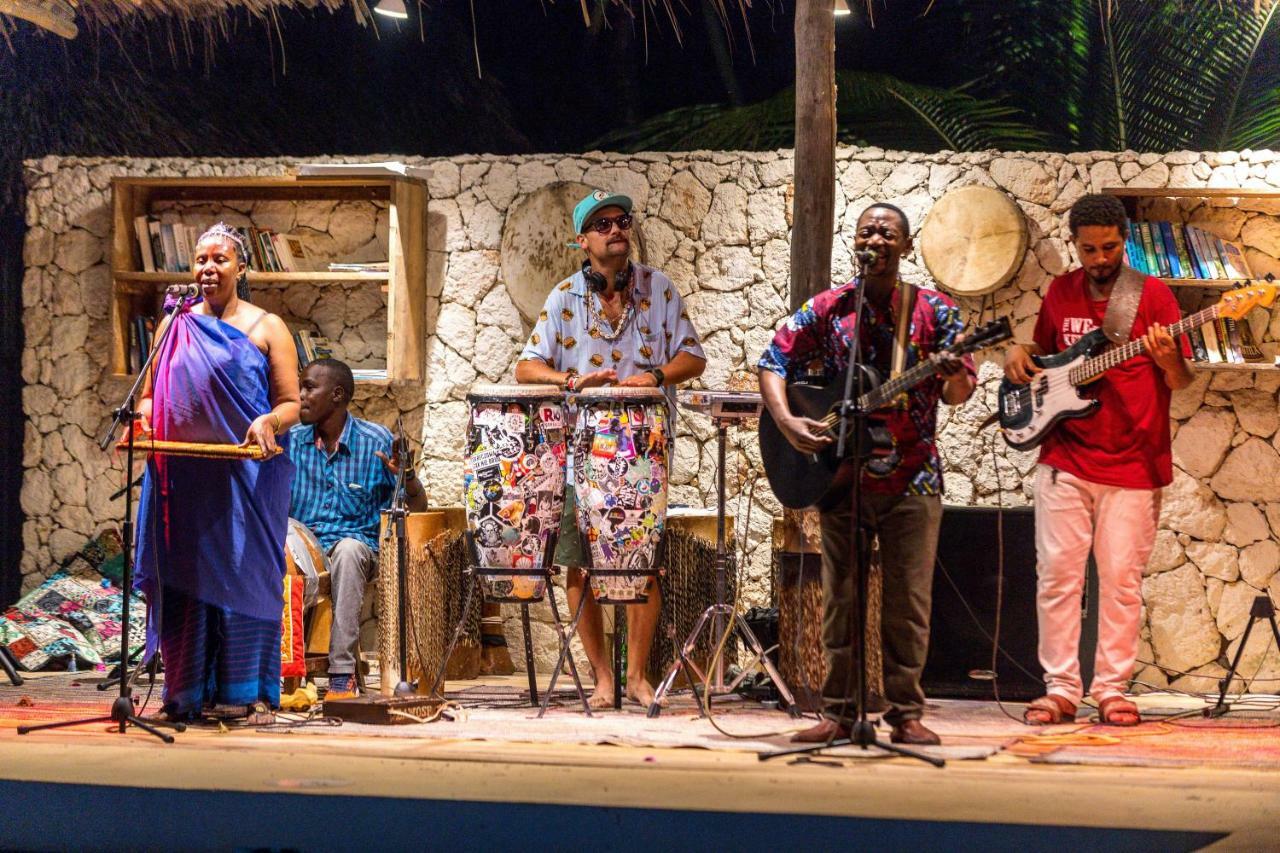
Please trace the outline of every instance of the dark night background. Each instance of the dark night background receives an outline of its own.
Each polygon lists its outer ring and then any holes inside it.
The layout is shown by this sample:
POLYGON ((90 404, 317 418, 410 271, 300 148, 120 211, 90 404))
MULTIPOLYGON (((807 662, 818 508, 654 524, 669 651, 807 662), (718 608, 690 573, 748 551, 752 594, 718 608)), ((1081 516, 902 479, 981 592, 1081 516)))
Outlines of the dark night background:
MULTIPOLYGON (((431 155, 576 151, 607 144, 611 149, 790 146, 792 129, 786 91, 794 79, 793 2, 754 0, 744 19, 732 0, 672 0, 675 21, 648 0, 592 1, 593 26, 585 26, 578 0, 433 0, 411 10, 411 21, 360 27, 350 11, 277 11, 269 24, 238 11, 219 18, 213 39, 204 27, 167 18, 118 27, 84 26, 73 42, 10 20, 0 51, 0 323, 0 607, 17 597, 22 518, 19 503, 23 433, 20 368, 23 215, 21 160, 48 155, 198 156, 431 155), (694 119, 677 111, 657 133, 653 117, 699 103, 723 105, 694 119), (757 103, 780 105, 762 133, 757 103)), ((836 23, 840 139, 920 150, 961 147, 1172 150, 1280 147, 1280 42, 1273 4, 1259 10, 1251 0, 1116 0, 1105 20, 1095 0, 870 0, 836 23)))

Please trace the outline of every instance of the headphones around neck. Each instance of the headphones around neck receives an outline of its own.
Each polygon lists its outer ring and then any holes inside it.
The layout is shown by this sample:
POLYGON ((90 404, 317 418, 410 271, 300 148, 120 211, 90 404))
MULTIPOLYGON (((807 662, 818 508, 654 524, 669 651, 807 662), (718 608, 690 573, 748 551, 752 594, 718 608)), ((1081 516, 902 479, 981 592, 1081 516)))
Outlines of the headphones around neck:
MULTIPOLYGON (((590 289, 598 293, 604 291, 608 284, 605 276, 592 268, 590 259, 584 261, 581 270, 590 289)), ((633 264, 629 260, 627 266, 615 275, 614 286, 619 291, 625 290, 629 286, 633 273, 633 264)))

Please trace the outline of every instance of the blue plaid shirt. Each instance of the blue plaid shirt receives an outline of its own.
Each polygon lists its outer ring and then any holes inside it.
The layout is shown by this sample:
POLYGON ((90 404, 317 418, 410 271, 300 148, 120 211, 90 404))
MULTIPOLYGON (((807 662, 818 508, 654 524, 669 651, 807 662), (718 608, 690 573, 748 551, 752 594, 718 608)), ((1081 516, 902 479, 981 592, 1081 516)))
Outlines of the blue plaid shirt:
POLYGON ((391 453, 392 435, 385 427, 348 415, 336 449, 332 455, 326 453, 313 425, 296 425, 290 431, 289 454, 297 469, 292 484, 290 516, 308 526, 326 550, 343 538, 355 538, 377 551, 381 509, 388 507, 394 491, 395 480, 374 452, 391 453))

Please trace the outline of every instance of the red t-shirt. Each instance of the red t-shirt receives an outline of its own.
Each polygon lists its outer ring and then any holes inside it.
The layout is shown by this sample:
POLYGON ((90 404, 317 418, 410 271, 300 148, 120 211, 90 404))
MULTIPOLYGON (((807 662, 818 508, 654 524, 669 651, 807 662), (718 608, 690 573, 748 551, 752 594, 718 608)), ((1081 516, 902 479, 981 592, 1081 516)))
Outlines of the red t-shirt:
MULTIPOLYGON (((1169 410, 1171 393, 1161 370, 1145 352, 1107 371, 1103 376, 1081 389, 1085 395, 1095 397, 1101 404, 1090 416, 1060 421, 1041 443, 1040 462, 1095 483, 1135 489, 1153 489, 1168 485, 1172 479, 1172 467, 1169 410)), ((1090 300, 1083 268, 1053 279, 1040 310, 1033 341, 1049 354, 1065 350, 1089 332, 1102 326, 1109 300, 1090 300)), ((1169 287, 1157 278, 1148 275, 1132 328, 1130 339, 1140 338, 1153 322, 1168 326, 1180 320, 1180 309, 1169 287)), ((1184 357, 1190 357, 1189 344, 1184 336, 1180 341, 1184 357)))

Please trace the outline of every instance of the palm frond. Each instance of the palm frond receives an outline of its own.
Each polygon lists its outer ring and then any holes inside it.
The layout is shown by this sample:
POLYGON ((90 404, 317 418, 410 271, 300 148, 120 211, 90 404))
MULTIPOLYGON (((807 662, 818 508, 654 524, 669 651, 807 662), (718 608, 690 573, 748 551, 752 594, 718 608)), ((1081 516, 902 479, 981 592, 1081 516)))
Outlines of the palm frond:
POLYGON ((1228 78, 1229 96, 1222 99, 1223 109, 1211 116, 1212 124, 1218 131, 1211 147, 1220 149, 1269 148, 1280 145, 1280 3, 1272 0, 1267 4, 1243 11, 1234 48, 1244 71, 1232 80, 1228 78))
MULTIPOLYGON (((978 98, 958 89, 944 89, 908 83, 883 73, 837 72, 837 137, 847 144, 869 144, 916 151, 1043 148, 1048 136, 1026 123, 1018 109, 998 101, 978 98)), ((736 108, 726 105, 700 105, 667 111, 627 129, 616 131, 593 142, 592 146, 624 151, 720 149, 735 150, 767 150, 794 145, 794 90, 788 87, 766 100, 736 108)))

